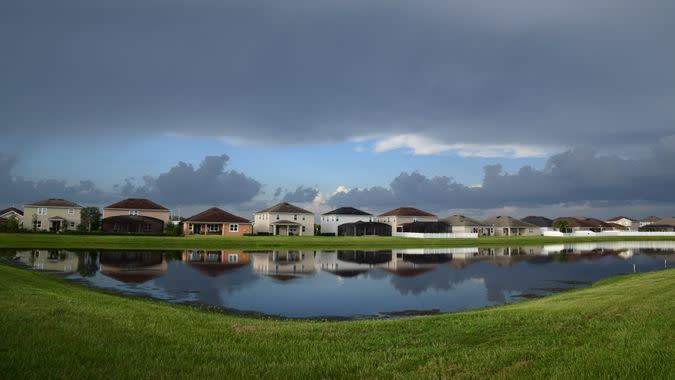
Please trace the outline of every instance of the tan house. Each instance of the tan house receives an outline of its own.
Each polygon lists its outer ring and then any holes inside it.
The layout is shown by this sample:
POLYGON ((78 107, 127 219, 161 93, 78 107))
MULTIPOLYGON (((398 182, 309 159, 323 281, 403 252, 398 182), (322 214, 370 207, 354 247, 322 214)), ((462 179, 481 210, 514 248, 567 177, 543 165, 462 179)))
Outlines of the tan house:
POLYGON ((484 225, 491 229, 493 235, 498 236, 536 236, 541 234, 539 227, 534 225, 512 217, 500 215, 501 216, 494 216, 483 221, 484 225))
POLYGON ((22 226, 23 222, 23 215, 24 215, 23 211, 13 207, 9 207, 0 211, 0 220, 13 218, 17 220, 19 226, 22 226))
POLYGON ((616 216, 618 217, 611 218, 605 221, 608 223, 612 224, 617 224, 624 227, 629 230, 637 230, 639 227, 639 221, 625 216, 616 216))
POLYGON ((436 215, 411 207, 401 207, 378 215, 378 222, 388 224, 392 227, 392 231, 401 232, 404 224, 407 224, 421 222, 438 222, 438 218, 436 215))
POLYGON ((183 221, 183 231, 185 235, 211 235, 234 236, 240 236, 246 234, 251 234, 253 230, 253 224, 247 219, 235 215, 218 208, 214 207, 193 216, 183 221))
POLYGON ((148 199, 134 198, 129 198, 103 208, 102 231, 107 232, 130 233, 163 233, 165 225, 170 221, 170 210, 148 199))
POLYGON ((269 208, 255 213, 254 228, 255 233, 268 233, 272 235, 277 235, 292 236, 296 235, 305 236, 310 236, 314 235, 314 224, 315 218, 313 213, 286 202, 282 202, 269 208))
POLYGON ((48 231, 52 231, 56 232, 66 230, 75 230, 81 223, 81 206, 77 204, 67 200, 56 198, 51 198, 24 205, 24 227, 36 230, 48 231))
POLYGON ((477 220, 467 217, 463 215, 452 215, 442 220, 444 222, 450 227, 448 232, 455 233, 477 233, 480 235, 489 235, 494 234, 493 227, 488 226, 481 222, 477 220))

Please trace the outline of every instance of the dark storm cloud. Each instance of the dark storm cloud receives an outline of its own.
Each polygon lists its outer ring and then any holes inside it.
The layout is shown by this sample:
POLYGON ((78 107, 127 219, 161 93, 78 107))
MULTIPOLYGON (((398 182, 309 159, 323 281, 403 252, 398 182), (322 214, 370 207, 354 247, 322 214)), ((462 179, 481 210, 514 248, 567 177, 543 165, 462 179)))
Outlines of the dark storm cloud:
POLYGON ((110 200, 109 195, 98 189, 92 181, 88 180, 80 181, 76 184, 69 184, 65 181, 52 179, 35 181, 26 179, 20 176, 13 176, 13 170, 16 164, 16 158, 4 156, 0 155, 0 201, 1 199, 0 208, 10 205, 19 206, 28 202, 32 202, 48 198, 63 198, 73 200, 84 205, 89 204, 96 204, 110 200))
POLYGON ((577 145, 578 139, 601 148, 640 147, 672 132, 675 115, 675 50, 670 47, 675 30, 673 1, 584 0, 546 1, 412 1, 390 0, 336 1, 319 0, 161 1, 4 0, 0 14, 0 121, 6 136, 81 137, 120 136, 167 132, 212 136, 263 143, 293 144, 302 142, 335 141, 367 135, 419 134, 445 143, 577 145))
POLYGON ((312 202, 319 193, 319 190, 315 188, 300 186, 291 192, 287 192, 283 197, 283 201, 288 202, 296 202, 301 203, 312 202))
POLYGON ((390 188, 375 187, 367 189, 355 189, 345 193, 337 193, 327 203, 334 205, 348 205, 386 208, 407 205, 415 205, 435 210, 461 209, 472 208, 482 209, 512 206, 521 207, 532 207, 563 204, 596 204, 602 206, 631 202, 672 203, 675 184, 675 137, 664 138, 646 157, 638 159, 626 159, 615 156, 602 156, 587 148, 579 148, 552 156, 542 171, 528 166, 522 167, 517 173, 505 173, 500 165, 486 166, 481 187, 469 187, 445 176, 429 177, 419 173, 402 173, 391 181, 390 188))
POLYGON ((156 177, 149 176, 143 177, 143 184, 135 185, 132 180, 127 179, 124 184, 118 187, 122 196, 151 198, 169 205, 189 205, 196 204, 203 205, 214 204, 218 205, 244 203, 252 200, 261 191, 261 184, 254 179, 234 170, 225 171, 225 166, 229 158, 226 154, 218 156, 206 156, 196 170, 191 164, 180 162, 168 171, 156 177))

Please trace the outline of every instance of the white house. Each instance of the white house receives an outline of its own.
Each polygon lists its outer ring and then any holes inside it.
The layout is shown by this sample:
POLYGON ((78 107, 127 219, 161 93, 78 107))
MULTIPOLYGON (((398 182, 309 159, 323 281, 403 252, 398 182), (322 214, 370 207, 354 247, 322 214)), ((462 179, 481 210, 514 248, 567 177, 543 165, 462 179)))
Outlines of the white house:
POLYGON ((23 223, 23 215, 24 215, 23 211, 13 207, 12 207, 1 210, 0 211, 0 219, 8 219, 12 218, 16 219, 20 227, 23 223))
POLYGON ((253 229, 255 233, 268 233, 272 235, 283 235, 287 236, 300 235, 310 236, 314 235, 314 214, 311 212, 286 202, 283 202, 255 213, 253 229))
POLYGON ((644 218, 639 221, 639 227, 643 227, 654 223, 662 219, 656 216, 649 216, 644 218))
POLYGON ((342 207, 323 214, 322 214, 320 222, 322 234, 327 233, 332 233, 336 235, 338 234, 338 226, 346 223, 365 222, 373 222, 376 218, 371 214, 352 207, 342 207))
POLYGON ((389 224, 392 228, 392 232, 401 231, 404 224, 419 222, 438 222, 438 218, 436 215, 411 207, 402 207, 378 215, 377 222, 389 224))
POLYGON ((640 223, 636 220, 628 217, 622 216, 616 216, 618 217, 611 218, 605 221, 608 223, 612 223, 620 225, 630 230, 636 230, 640 227, 640 223))

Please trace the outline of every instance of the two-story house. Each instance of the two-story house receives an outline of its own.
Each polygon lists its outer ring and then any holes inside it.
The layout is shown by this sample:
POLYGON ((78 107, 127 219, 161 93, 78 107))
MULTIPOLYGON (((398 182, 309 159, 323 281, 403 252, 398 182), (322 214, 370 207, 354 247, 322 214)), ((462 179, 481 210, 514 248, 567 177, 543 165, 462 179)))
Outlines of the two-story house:
POLYGON ((134 198, 129 198, 110 205, 103 209, 103 217, 101 225, 102 231, 107 232, 130 233, 163 233, 166 224, 170 221, 170 210, 148 199, 134 198))
POLYGON ((58 198, 51 198, 24 205, 24 228, 31 228, 35 230, 50 231, 56 232, 60 231, 76 229, 81 223, 81 206, 73 202, 58 198))
POLYGON ((322 234, 333 234, 338 235, 338 227, 343 224, 361 222, 373 222, 375 218, 372 214, 363 211, 352 207, 342 207, 323 214, 320 219, 321 231, 322 234))
POLYGON ((255 213, 254 220, 254 233, 267 233, 273 235, 284 235, 291 236, 295 235, 306 236, 310 236, 314 235, 314 214, 311 212, 286 202, 282 202, 271 207, 255 213))
POLYGON ((378 222, 388 224, 392 227, 392 231, 401 232, 404 224, 407 224, 421 222, 438 222, 438 218, 436 215, 411 207, 401 207, 378 215, 378 222))

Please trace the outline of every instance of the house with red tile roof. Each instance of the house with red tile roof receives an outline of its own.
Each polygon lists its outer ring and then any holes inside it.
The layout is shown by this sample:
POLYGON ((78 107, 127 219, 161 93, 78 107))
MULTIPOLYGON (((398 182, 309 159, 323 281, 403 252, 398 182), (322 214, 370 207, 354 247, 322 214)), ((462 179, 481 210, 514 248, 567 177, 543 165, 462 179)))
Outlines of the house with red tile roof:
POLYGON ((238 236, 246 234, 251 234, 253 231, 253 224, 247 219, 233 214, 219 208, 214 207, 209 209, 188 218, 183 221, 183 231, 185 235, 210 235, 233 236, 238 236))

